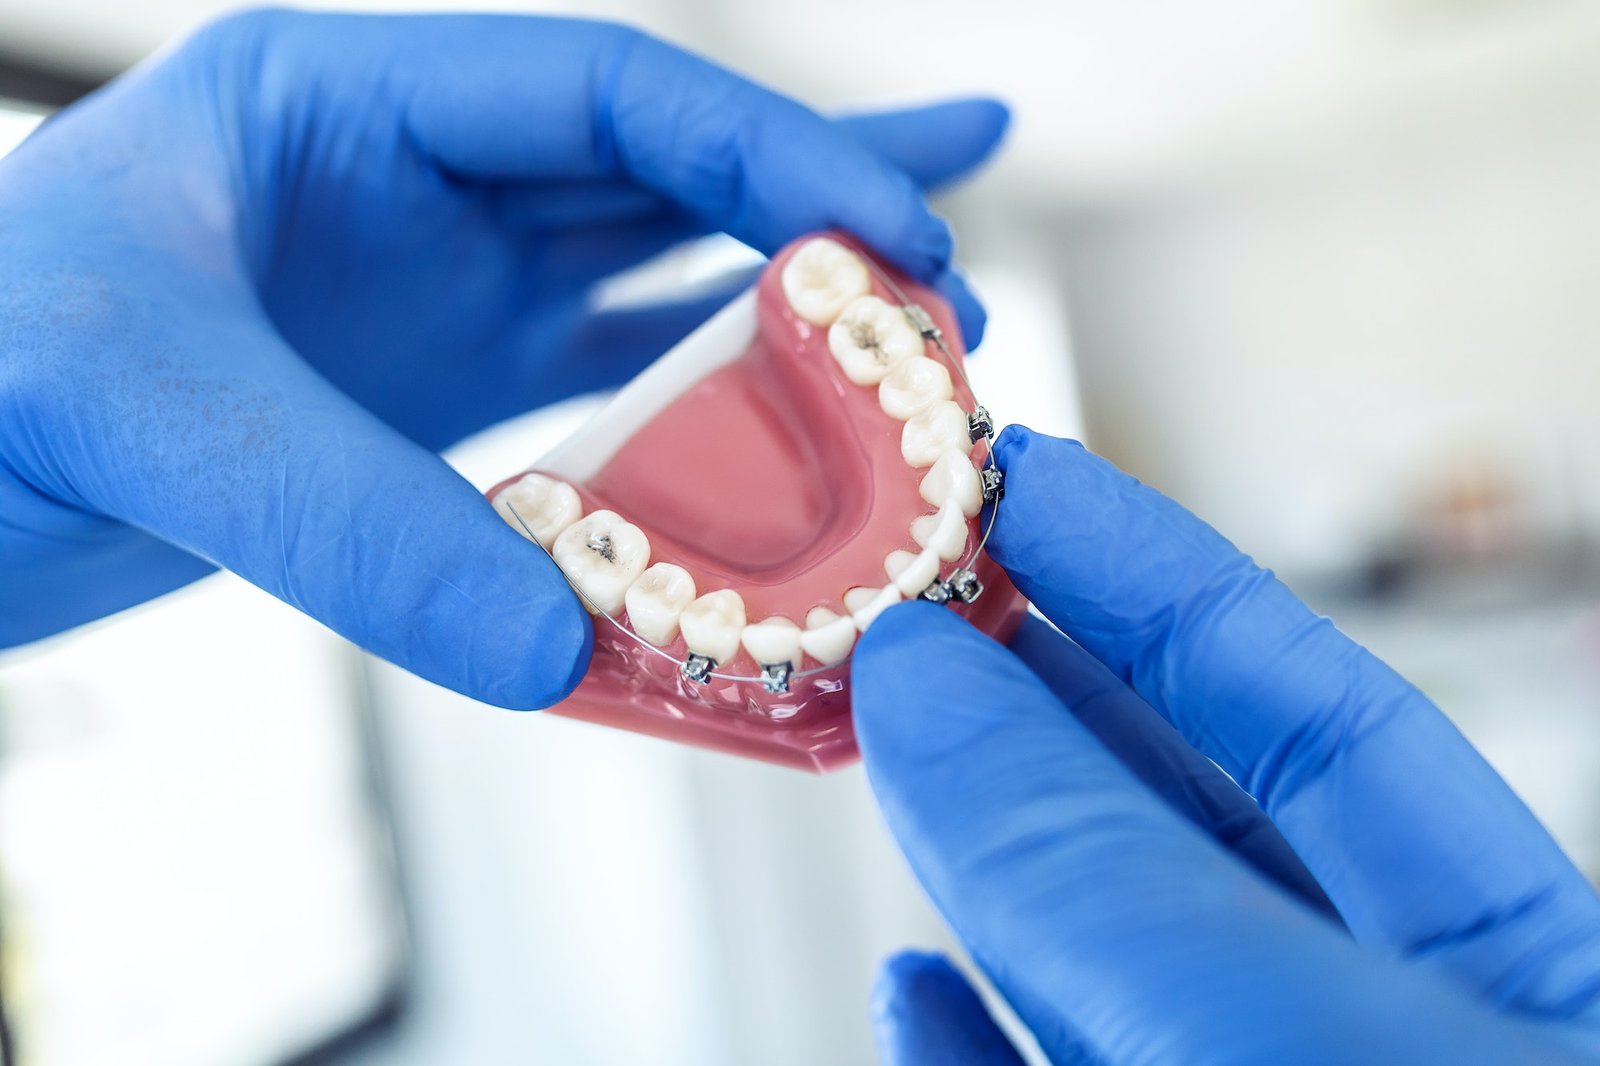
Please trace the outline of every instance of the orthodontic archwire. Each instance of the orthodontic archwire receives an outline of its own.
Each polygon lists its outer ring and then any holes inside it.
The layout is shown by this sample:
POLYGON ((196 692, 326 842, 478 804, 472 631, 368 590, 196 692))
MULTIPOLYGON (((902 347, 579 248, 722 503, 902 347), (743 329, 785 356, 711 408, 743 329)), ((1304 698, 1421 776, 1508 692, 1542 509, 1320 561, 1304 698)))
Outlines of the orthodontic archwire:
MULTIPOLYGON (((926 344, 932 344, 959 378, 969 395, 974 396, 974 409, 968 416, 968 433, 973 443, 985 442, 985 464, 981 470, 983 500, 991 506, 976 546, 946 578, 937 578, 915 598, 941 604, 953 601, 971 605, 985 590, 974 569, 990 537, 1004 490, 1004 475, 997 465, 994 452, 995 436, 994 424, 986 408, 976 402, 976 394, 959 358, 950 350, 941 330, 926 310, 911 300, 899 286, 866 257, 862 257, 869 271, 889 292, 926 344)), ((761 664, 761 675, 718 673, 715 660, 693 653, 685 660, 642 638, 616 617, 600 608, 583 590, 568 582, 593 615, 601 617, 648 652, 676 665, 681 675, 693 683, 704 684, 714 680, 744 683, 759 683, 771 694, 789 693, 791 681, 802 680, 834 669, 838 663, 795 671, 789 663, 761 664)), ((540 542, 509 500, 505 506, 529 539, 555 563, 554 555, 540 542)))

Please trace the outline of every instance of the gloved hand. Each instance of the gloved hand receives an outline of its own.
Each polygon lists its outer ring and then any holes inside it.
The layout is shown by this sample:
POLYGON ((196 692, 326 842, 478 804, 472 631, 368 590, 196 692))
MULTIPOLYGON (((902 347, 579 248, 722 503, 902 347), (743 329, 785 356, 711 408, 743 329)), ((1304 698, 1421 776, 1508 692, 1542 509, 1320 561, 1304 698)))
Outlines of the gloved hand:
MULTIPOLYGON (((994 556, 1061 632, 1033 619, 1006 650, 936 606, 911 603, 888 611, 860 641, 853 665, 855 721, 873 786, 912 867, 975 958, 1055 1064, 1515 1064, 1600 1062, 1600 901, 1523 805, 1427 699, 1193 516, 1075 445, 1011 428, 997 444, 1008 487, 991 543, 994 556)), ((964 981, 943 959, 907 954, 888 965, 875 1004, 883 1059, 893 1066, 994 1066, 1021 1062, 964 981)))
POLYGON ((638 32, 598 23, 520 17, 369 17, 260 12, 226 19, 52 121, 0 166, 0 648, 49 634, 155 596, 222 565, 381 655, 439 683, 494 703, 526 709, 561 699, 586 668, 591 627, 559 574, 433 453, 506 416, 627 378, 705 318, 730 292, 683 306, 597 314, 590 302, 594 283, 690 237, 721 229, 767 253, 804 232, 835 226, 854 232, 912 275, 940 286, 976 337, 982 313, 950 268, 951 238, 920 193, 980 163, 1002 135, 1005 111, 984 100, 834 122, 638 32))

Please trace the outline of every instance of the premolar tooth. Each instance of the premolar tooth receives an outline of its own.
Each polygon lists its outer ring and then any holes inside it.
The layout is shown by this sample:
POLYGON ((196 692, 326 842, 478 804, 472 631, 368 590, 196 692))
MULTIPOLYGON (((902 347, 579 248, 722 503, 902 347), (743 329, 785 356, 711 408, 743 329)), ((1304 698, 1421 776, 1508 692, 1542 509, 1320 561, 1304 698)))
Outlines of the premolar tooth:
POLYGON ((817 326, 829 326, 851 301, 871 291, 870 274, 859 256, 835 241, 820 237, 808 241, 795 252, 783 269, 781 283, 789 304, 800 317, 817 326))
POLYGON ((953 387, 949 372, 943 364, 925 356, 918 356, 902 360, 894 365, 879 385, 879 398, 882 409, 893 418, 904 422, 933 404, 953 398, 953 387))
POLYGON ((843 598, 847 610, 851 611, 852 619, 857 629, 863 633, 882 612, 902 599, 900 591, 893 583, 880 588, 856 587, 846 591, 843 598))
POLYGON ((911 325, 902 310, 873 295, 864 295, 850 302, 829 329, 828 338, 829 349, 847 378, 856 385, 870 386, 879 384, 894 365, 905 359, 921 355, 925 349, 924 339, 911 325))
POLYGON ((841 662, 849 656, 857 634, 853 618, 839 615, 825 607, 818 606, 811 609, 806 616, 806 627, 800 635, 801 646, 807 655, 825 666, 831 666, 841 662))
POLYGON ((937 553, 931 550, 915 553, 903 550, 897 550, 890 553, 885 559, 885 571, 905 598, 914 598, 939 578, 940 558, 937 553))
POLYGON ((723 589, 702 595, 687 606, 679 617, 679 626, 689 652, 706 657, 719 664, 726 663, 737 654, 746 620, 745 606, 741 596, 733 590, 723 589))
POLYGON ((793 669, 798 667, 801 650, 801 629, 795 622, 780 616, 771 616, 760 622, 746 626, 741 637, 741 642, 754 661, 760 665, 789 664, 793 669))
POLYGON ((683 611, 697 596, 693 577, 682 567, 671 563, 659 562, 650 566, 627 588, 624 599, 630 625, 634 633, 648 642, 660 646, 671 644, 679 632, 679 618, 683 611))
POLYGON ((550 550, 554 559, 570 581, 587 598, 586 607, 614 616, 623 607, 627 589, 642 574, 649 562, 650 546, 644 533, 611 510, 597 510, 569 526, 556 537, 550 550))
POLYGON ((548 550, 560 534, 582 516, 582 504, 578 493, 568 484, 539 473, 527 473, 496 495, 493 504, 504 520, 526 538, 535 541, 548 550))
POLYGON ((953 450, 970 452, 972 444, 969 431, 968 416, 955 402, 944 400, 928 406, 905 422, 902 433, 901 449, 903 458, 913 468, 930 467, 944 452, 953 450))
POLYGON ((919 486, 922 497, 936 508, 952 502, 969 518, 978 514, 983 504, 982 478, 967 453, 960 451, 947 451, 937 459, 919 486))
POLYGON ((910 530, 913 540, 920 546, 936 553, 943 561, 952 562, 961 557, 965 550, 968 534, 967 518, 955 503, 945 502, 936 514, 921 516, 912 522, 910 530))

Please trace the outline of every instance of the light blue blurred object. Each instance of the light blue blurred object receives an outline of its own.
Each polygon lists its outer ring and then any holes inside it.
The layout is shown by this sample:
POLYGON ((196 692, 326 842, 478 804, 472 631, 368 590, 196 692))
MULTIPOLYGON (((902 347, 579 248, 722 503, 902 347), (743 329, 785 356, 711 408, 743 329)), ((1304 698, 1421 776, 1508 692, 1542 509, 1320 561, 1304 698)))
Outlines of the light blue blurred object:
MULTIPOLYGON (((1057 1065, 1085 1063, 1571 1063, 1600 1061, 1600 901, 1518 799, 1427 699, 1188 512, 1073 444, 1011 428, 997 445, 1008 488, 991 551, 1061 633, 1034 620, 1006 650, 946 611, 919 603, 891 609, 862 639, 854 664, 857 727, 874 789, 917 874, 984 970, 1057 1065)), ((874 1010, 884 1060, 897 1066, 1013 1064, 1020 1061, 963 980, 942 958, 909 954, 887 966, 874 1010)))
POLYGON ((515 16, 361 17, 266 11, 228 18, 50 122, 0 165, 0 646, 18 644, 100 617, 226 566, 374 652, 427 678, 489 702, 526 709, 558 701, 585 671, 591 631, 581 608, 545 555, 531 551, 435 452, 513 414, 622 381, 683 336, 731 294, 718 292, 684 305, 595 311, 595 284, 689 238, 720 229, 766 253, 808 231, 841 226, 953 300, 974 342, 983 314, 951 268, 951 233, 926 207, 921 191, 974 167, 996 146, 1007 117, 997 103, 972 101, 833 122, 664 43, 617 25, 515 16))

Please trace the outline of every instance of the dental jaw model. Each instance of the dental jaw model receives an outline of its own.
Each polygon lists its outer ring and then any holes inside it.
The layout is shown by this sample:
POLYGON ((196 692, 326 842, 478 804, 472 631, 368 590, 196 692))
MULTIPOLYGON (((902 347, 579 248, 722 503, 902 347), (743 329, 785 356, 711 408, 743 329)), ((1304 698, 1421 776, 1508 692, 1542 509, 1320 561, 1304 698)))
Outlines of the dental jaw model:
POLYGON ((526 473, 495 486, 488 496, 507 523, 551 554, 595 619, 595 655, 585 680, 556 713, 821 772, 849 762, 857 754, 849 716, 849 658, 856 640, 885 609, 909 597, 945 603, 1000 640, 1010 637, 1026 604, 981 548, 1004 486, 990 455, 994 427, 966 384, 953 317, 940 297, 889 270, 846 236, 802 238, 775 257, 754 286, 640 375, 585 427, 526 473))

